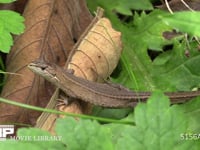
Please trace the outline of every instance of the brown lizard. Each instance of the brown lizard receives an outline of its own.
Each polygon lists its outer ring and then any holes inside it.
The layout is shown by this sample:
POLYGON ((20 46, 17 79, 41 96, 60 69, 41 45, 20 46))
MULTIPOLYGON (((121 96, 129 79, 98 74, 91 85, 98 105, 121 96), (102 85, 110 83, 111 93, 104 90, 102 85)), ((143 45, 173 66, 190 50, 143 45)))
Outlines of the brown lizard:
MULTIPOLYGON (((75 76, 71 73, 54 64, 48 63, 46 63, 42 61, 36 61, 34 62, 29 64, 28 67, 35 73, 43 77, 50 82, 60 89, 69 96, 74 98, 78 98, 86 102, 92 103, 92 104, 105 107, 111 107, 115 108, 126 107, 132 107, 136 105, 139 101, 146 101, 149 97, 151 94, 151 92, 133 92, 122 86, 112 86, 108 84, 102 83, 98 83, 86 80, 75 76)), ((195 91, 191 92, 172 92, 164 93, 170 98, 172 103, 180 103, 200 95, 200 91, 195 91)))

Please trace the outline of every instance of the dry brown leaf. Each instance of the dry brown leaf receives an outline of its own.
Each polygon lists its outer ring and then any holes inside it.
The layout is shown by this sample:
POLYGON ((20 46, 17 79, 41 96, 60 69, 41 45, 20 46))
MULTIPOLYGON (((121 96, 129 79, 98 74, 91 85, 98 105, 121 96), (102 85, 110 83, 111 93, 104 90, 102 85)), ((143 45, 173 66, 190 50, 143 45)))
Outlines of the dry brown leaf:
MULTIPOLYGON (((56 120, 58 117, 58 115, 57 114, 53 114, 52 112, 52 114, 45 112, 43 112, 37 120, 35 127, 38 128, 48 131, 53 134, 55 134, 54 128, 56 120)), ((45 107, 48 108, 55 108, 56 104, 56 101, 54 101, 58 98, 59 90, 57 89, 52 96, 47 106, 45 107)))
POLYGON ((81 42, 75 51, 68 66, 69 69, 73 69, 75 75, 86 79, 92 81, 102 82, 102 79, 106 79, 113 71, 117 65, 122 51, 121 33, 113 29, 110 21, 106 18, 100 18, 96 24, 91 28, 87 35, 83 38, 81 42))
MULTIPOLYGON (((19 74, 21 75, 8 75, 7 80, 2 92, 1 96, 8 99, 23 103, 40 106, 44 107, 47 103, 51 96, 54 90, 44 79, 37 76, 32 73, 26 66, 31 62, 38 58, 58 64, 62 66, 65 62, 69 52, 74 44, 74 39, 78 39, 78 38, 85 27, 87 26, 91 19, 91 17, 87 9, 83 0, 30 0, 26 6, 24 13, 26 29, 24 33, 20 36, 15 39, 15 43, 8 57, 7 62, 7 71, 10 72, 19 74)), ((32 111, 2 103, 0 105, 0 123, 13 123, 11 122, 29 123, 34 124, 36 119, 39 115, 38 112, 32 111)))

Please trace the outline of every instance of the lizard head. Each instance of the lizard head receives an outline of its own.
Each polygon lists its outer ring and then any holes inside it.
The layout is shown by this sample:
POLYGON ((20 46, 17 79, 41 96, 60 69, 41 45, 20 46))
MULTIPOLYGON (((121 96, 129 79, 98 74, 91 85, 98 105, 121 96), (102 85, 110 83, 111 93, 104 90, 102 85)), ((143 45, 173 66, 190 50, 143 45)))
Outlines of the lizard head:
POLYGON ((40 60, 36 60, 38 61, 35 61, 29 64, 28 67, 31 71, 43 77, 51 82, 54 81, 55 83, 55 80, 59 80, 56 77, 56 66, 50 63, 45 62, 40 60))

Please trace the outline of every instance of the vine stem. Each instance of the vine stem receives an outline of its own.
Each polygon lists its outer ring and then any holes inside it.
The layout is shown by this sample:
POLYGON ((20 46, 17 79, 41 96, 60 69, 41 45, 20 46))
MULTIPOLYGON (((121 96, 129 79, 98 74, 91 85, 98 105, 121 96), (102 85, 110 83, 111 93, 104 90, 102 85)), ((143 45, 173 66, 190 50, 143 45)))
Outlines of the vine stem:
POLYGON ((17 102, 11 100, 3 99, 5 98, 0 98, 0 102, 2 102, 13 105, 21 107, 28 109, 34 110, 37 111, 46 112, 56 114, 68 116, 75 117, 77 117, 85 119, 90 119, 102 122, 109 123, 125 124, 130 125, 134 125, 136 124, 132 121, 125 121, 113 119, 107 118, 98 117, 86 115, 81 114, 77 114, 64 112, 58 111, 56 110, 43 108, 39 107, 26 104, 17 102))

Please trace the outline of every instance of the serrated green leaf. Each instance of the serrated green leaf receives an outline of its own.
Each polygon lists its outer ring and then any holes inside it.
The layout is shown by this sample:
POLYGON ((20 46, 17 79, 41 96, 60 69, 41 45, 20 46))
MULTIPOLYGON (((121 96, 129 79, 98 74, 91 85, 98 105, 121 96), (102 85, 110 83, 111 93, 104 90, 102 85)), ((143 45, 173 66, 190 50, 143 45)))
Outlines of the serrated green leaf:
POLYGON ((147 104, 140 103, 135 109, 135 118, 136 126, 134 127, 130 126, 124 130, 122 136, 119 140, 117 144, 117 149, 135 150, 146 149, 152 150, 157 149, 167 150, 170 149, 179 149, 184 148, 182 149, 195 148, 199 144, 194 141, 185 141, 181 139, 180 134, 187 132, 187 122, 188 120, 186 115, 184 115, 183 111, 179 109, 175 109, 175 107, 170 107, 169 103, 169 99, 160 92, 154 92, 150 98, 147 102, 147 104), (132 147, 129 145, 133 145, 132 147))
POLYGON ((3 30, 5 31, 0 32, 0 50, 3 52, 8 53, 10 49, 11 45, 12 47, 13 41, 12 37, 7 31, 3 30))
POLYGON ((19 34, 23 32, 24 30, 24 23, 23 25, 24 18, 17 13, 12 11, 6 10, 1 10, 0 13, 0 50, 3 52, 8 53, 13 43, 13 39, 12 38, 11 33, 14 34, 19 34))
POLYGON ((14 34, 19 34, 23 32, 24 30, 24 23, 23 25, 24 18, 17 13, 13 11, 7 10, 1 10, 0 13, 0 22, 2 22, 4 26, 4 30, 8 32, 10 32, 14 34))
POLYGON ((0 3, 10 3, 15 1, 17 0, 0 0, 0 3))
POLYGON ((189 131, 186 133, 200 133, 199 119, 200 117, 200 97, 197 97, 191 101, 188 102, 181 105, 173 106, 177 108, 174 109, 180 109, 185 113, 189 120, 188 123, 188 127, 187 131, 189 131))
POLYGON ((139 0, 141 1, 135 0, 122 0, 118 1, 117 5, 112 9, 114 9, 118 12, 125 15, 132 15, 132 11, 130 10, 151 10, 153 9, 152 4, 148 1, 150 0, 139 0))
POLYGON ((171 26, 179 31, 184 32, 190 34, 194 36, 199 36, 200 38, 200 25, 199 27, 200 22, 199 17, 200 19, 200 12, 186 11, 188 12, 177 12, 173 14, 165 16, 160 15, 159 18, 162 19, 163 22, 170 26, 171 26))
POLYGON ((172 42, 168 40, 163 37, 163 32, 166 31, 171 31, 172 29, 172 28, 166 25, 160 20, 158 19, 159 15, 163 14, 163 15, 167 13, 165 12, 157 10, 154 11, 148 15, 147 15, 144 13, 140 16, 136 13, 134 17, 135 17, 135 21, 133 23, 132 34, 134 35, 133 38, 135 39, 133 39, 136 43, 137 46, 141 46, 142 48, 142 44, 144 44, 148 47, 147 48, 155 50, 162 50, 163 45, 171 43, 172 42))
POLYGON ((174 44, 174 48, 170 51, 164 53, 155 59, 153 63, 154 68, 153 69, 152 76, 154 79, 158 84, 157 85, 161 88, 166 88, 166 84, 167 84, 169 88, 171 85, 171 89, 183 91, 191 90, 196 87, 198 88, 200 83, 200 67, 195 67, 200 64, 200 57, 199 53, 197 49, 197 43, 191 43, 191 48, 189 51, 190 55, 188 58, 185 54, 186 48, 187 50, 186 44, 177 42, 174 44), (161 63, 160 64, 160 60, 166 60, 161 63), (158 82, 161 81, 163 82, 158 82))
POLYGON ((91 0, 87 0, 87 2, 90 8, 94 11, 96 10, 97 6, 100 6, 107 9, 107 12, 105 13, 111 13, 109 12, 117 11, 119 13, 126 15, 132 15, 132 10, 152 10, 153 8, 152 4, 148 1, 150 0, 139 0, 141 1, 135 0, 114 0, 116 1, 110 0, 97 0, 95 1, 91 0))
POLYGON ((111 131, 106 128, 104 128, 97 123, 96 121, 84 120, 81 119, 79 120, 78 121, 73 118, 67 117, 69 118, 61 119, 57 120, 56 127, 56 131, 57 135, 62 136, 62 142, 67 145, 68 148, 71 149, 80 149, 95 150, 93 149, 102 150, 112 150, 113 148, 112 140, 111 135, 111 131))

